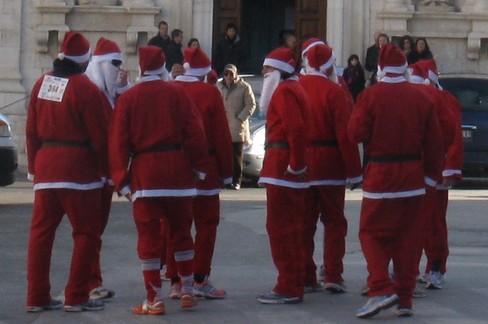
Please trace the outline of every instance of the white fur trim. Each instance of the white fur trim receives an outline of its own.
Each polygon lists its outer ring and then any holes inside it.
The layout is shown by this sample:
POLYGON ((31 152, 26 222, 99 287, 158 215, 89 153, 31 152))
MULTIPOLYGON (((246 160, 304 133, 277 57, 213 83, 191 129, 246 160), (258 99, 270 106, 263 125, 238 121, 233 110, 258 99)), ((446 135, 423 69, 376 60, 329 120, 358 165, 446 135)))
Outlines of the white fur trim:
POLYGON ((88 183, 80 184, 82 183, 68 182, 54 182, 38 183, 33 186, 34 191, 38 190, 49 189, 63 189, 86 190, 92 190, 102 188, 104 184, 103 181, 97 181, 95 182, 88 183))
POLYGON ((190 68, 186 70, 185 75, 194 76, 200 77, 201 76, 207 75, 211 70, 211 66, 206 66, 208 67, 200 68, 190 68))
POLYGON ((425 182, 428 186, 433 187, 437 184, 436 183, 438 182, 433 179, 429 177, 425 176, 424 179, 425 182))
POLYGON ((132 202, 139 198, 146 197, 192 197, 197 195, 197 192, 195 188, 191 188, 187 189, 143 189, 135 191, 132 195, 132 202))
POLYGON ((283 71, 287 73, 292 73, 295 71, 294 70, 293 66, 280 60, 275 59, 271 58, 266 58, 263 63, 263 66, 270 66, 283 71))
POLYGON ((131 191, 131 189, 129 185, 124 186, 122 189, 121 189, 119 193, 124 196, 130 193, 131 191))
POLYGON ((142 271, 159 270, 161 266, 160 263, 160 259, 141 259, 141 265, 142 271))
POLYGON ((158 80, 162 80, 160 76, 158 75, 152 75, 148 76, 142 76, 137 79, 137 82, 140 83, 145 82, 158 80))
POLYGON ((346 180, 313 180, 315 181, 310 181, 309 184, 311 186, 345 186, 346 184, 346 180))
POLYGON ((290 165, 288 165, 287 170, 290 173, 294 175, 298 175, 304 173, 307 169, 307 167, 304 167, 304 168, 300 170, 296 170, 292 169, 290 165))
POLYGON ((196 82, 200 81, 196 76, 188 75, 179 75, 173 80, 183 82, 196 82))
POLYGON ((385 73, 404 74, 408 66, 406 62, 404 65, 400 66, 387 66, 383 67, 382 71, 385 73))
POLYGON ((462 175, 462 171, 458 169, 445 169, 447 170, 443 170, 442 175, 444 177, 449 177, 455 175, 462 175))
POLYGON ((95 63, 101 62, 104 61, 119 60, 123 62, 123 57, 122 53, 118 52, 112 52, 114 53, 110 53, 102 55, 93 55, 91 61, 95 63))
POLYGON ((350 183, 354 184, 359 183, 362 181, 363 181, 363 176, 360 176, 352 178, 347 178, 347 182, 350 183))
POLYGON ((299 189, 304 189, 309 187, 310 186, 308 182, 296 182, 279 179, 275 178, 267 177, 260 177, 258 181, 259 184, 271 184, 273 185, 287 187, 299 189))
POLYGON ((416 75, 412 75, 410 78, 410 82, 416 84, 424 84, 424 83, 426 79, 425 79, 421 77, 416 75))
POLYGON ((320 71, 326 70, 327 69, 331 67, 334 63, 336 59, 334 52, 333 51, 331 57, 327 62, 320 66, 320 71))
POLYGON ((228 177, 230 178, 226 178, 222 181, 224 185, 227 184, 231 184, 232 182, 232 177, 228 177))
POLYGON ((71 56, 67 55, 63 52, 59 53, 58 56, 59 59, 62 60, 66 58, 71 60, 77 63, 83 63, 89 61, 91 54, 91 49, 89 49, 88 52, 83 55, 77 56, 71 56))
POLYGON ((425 194, 425 190, 426 189, 423 188, 419 189, 405 191, 395 192, 379 192, 381 193, 363 191, 363 197, 371 199, 388 199, 401 198, 417 196, 423 195, 425 194))
POLYGON ((211 196, 218 195, 221 191, 221 189, 219 188, 215 189, 207 189, 205 190, 201 189, 197 189, 197 195, 202 196, 211 196))
POLYGON ((166 68, 164 63, 163 66, 161 68, 154 70, 146 70, 143 75, 160 75, 164 73, 164 72, 166 68))
POLYGON ((438 78, 437 74, 430 70, 428 70, 429 79, 435 83, 437 84, 438 82, 438 78))
POLYGON ((392 77, 385 77, 387 76, 380 78, 380 82, 391 83, 397 83, 406 82, 407 80, 404 76, 392 77))

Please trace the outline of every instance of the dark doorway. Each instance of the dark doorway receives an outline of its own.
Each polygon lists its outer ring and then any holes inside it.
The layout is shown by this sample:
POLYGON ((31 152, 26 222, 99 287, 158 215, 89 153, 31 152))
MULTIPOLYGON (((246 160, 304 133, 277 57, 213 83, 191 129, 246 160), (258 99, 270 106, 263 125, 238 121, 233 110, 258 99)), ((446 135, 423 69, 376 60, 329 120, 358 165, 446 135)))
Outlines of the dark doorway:
POLYGON ((241 36, 249 47, 249 57, 247 61, 245 72, 257 74, 261 71, 264 58, 267 53, 278 46, 280 31, 284 29, 295 30, 295 0, 242 0, 241 36))

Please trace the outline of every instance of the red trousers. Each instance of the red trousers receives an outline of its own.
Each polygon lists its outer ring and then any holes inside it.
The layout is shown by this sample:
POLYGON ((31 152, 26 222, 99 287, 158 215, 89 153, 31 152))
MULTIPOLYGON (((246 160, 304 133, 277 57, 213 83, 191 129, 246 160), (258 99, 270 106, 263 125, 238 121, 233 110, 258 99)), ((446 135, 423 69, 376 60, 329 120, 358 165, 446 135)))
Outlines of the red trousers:
POLYGON ((169 239, 173 247, 176 260, 177 271, 180 276, 187 277, 193 275, 193 259, 194 251, 193 242, 191 234, 192 214, 192 197, 156 197, 152 198, 138 198, 133 204, 133 208, 134 218, 138 234, 138 256, 142 263, 144 281, 147 292, 147 299, 151 301, 160 293, 161 284, 160 271, 160 261, 163 244, 161 236, 161 218, 166 218, 168 226, 169 239))
POLYGON ((273 290, 277 293, 285 296, 302 298, 304 289, 303 274, 303 267, 302 230, 307 189, 298 189, 267 184, 267 215, 266 228, 269 236, 272 258, 278 272, 277 284, 273 290))
POLYGON ((367 267, 369 274, 368 278, 369 296, 376 296, 386 295, 394 293, 398 294, 400 306, 412 308, 412 293, 415 286, 418 267, 418 259, 421 252, 419 241, 421 237, 420 227, 421 223, 421 215, 419 210, 422 206, 423 195, 414 197, 387 199, 373 199, 363 198, 361 209, 359 237, 364 256, 367 262, 367 267), (390 281, 388 266, 391 259, 393 263, 395 276, 394 282, 390 281))
POLYGON ((96 255, 93 260, 92 269, 92 275, 90 283, 90 290, 102 286, 103 281, 102 279, 100 261, 100 257, 102 242, 101 238, 108 222, 111 206, 113 193, 114 191, 114 186, 109 186, 107 185, 102 188, 101 193, 102 196, 101 201, 101 209, 102 207, 101 218, 100 239, 97 245, 96 255))
POLYGON ((312 285, 317 283, 316 274, 316 266, 313 258, 314 250, 314 237, 316 230, 317 221, 320 213, 320 219, 324 226, 324 248, 323 263, 325 267, 326 278, 326 282, 339 282, 343 280, 342 276, 343 270, 343 258, 345 254, 345 239, 347 232, 347 222, 344 213, 345 186, 313 186, 307 191, 306 212, 304 216, 303 233, 304 269, 304 282, 305 286, 312 285))
POLYGON ((440 271, 443 275, 446 271, 446 264, 449 253, 448 240, 448 234, 446 217, 448 202, 448 190, 440 190, 433 188, 429 188, 426 197, 422 213, 425 222, 423 226, 424 232, 423 248, 427 257, 427 262, 425 272, 429 274, 433 262, 439 263, 441 267, 440 271))
MULTIPOLYGON (((209 196, 199 195, 193 199, 193 219, 195 226, 196 233, 195 236, 195 244, 194 273, 196 274, 209 276, 211 271, 211 266, 215 245, 217 229, 220 218, 220 200, 219 195, 213 195, 209 196)), ((172 253, 169 253, 167 260, 167 276, 171 278, 177 277, 175 272, 174 259, 172 253)), ((169 251, 173 251, 171 247, 169 251)))
POLYGON ((28 287, 27 306, 39 306, 48 304, 51 299, 49 274, 53 244, 56 230, 62 219, 66 213, 72 227, 72 235, 74 242, 69 278, 65 290, 65 305, 75 305, 83 303, 88 300, 90 277, 90 271, 99 241, 101 210, 101 195, 99 190, 46 189, 35 191, 35 197, 28 248, 27 271, 28 287))

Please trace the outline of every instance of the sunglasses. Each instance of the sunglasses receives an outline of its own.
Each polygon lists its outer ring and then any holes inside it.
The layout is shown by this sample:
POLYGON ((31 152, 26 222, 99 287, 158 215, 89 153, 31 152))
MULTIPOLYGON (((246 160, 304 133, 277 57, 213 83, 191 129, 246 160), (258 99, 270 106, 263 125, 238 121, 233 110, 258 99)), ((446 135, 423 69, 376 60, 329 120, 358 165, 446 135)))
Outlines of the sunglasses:
POLYGON ((111 64, 116 67, 120 67, 122 65, 122 61, 121 60, 117 60, 115 59, 111 61, 111 64))

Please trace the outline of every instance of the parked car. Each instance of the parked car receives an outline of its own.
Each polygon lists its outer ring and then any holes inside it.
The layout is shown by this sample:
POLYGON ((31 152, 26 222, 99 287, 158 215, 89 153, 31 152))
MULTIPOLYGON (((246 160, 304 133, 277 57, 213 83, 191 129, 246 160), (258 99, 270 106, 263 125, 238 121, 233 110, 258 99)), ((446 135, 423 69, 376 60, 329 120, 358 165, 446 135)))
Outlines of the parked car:
POLYGON ((255 183, 256 183, 259 177, 262 167, 265 151, 264 147, 265 141, 265 119, 257 113, 250 118, 250 141, 249 145, 245 146, 243 150, 243 177, 255 183))
POLYGON ((12 138, 11 129, 11 125, 7 117, 0 113, 0 186, 6 186, 12 184, 15 180, 15 175, 18 164, 18 157, 16 147, 12 138))
POLYGON ((459 101, 462 107, 462 131, 464 142, 464 153, 463 172, 464 176, 484 176, 488 175, 488 75, 470 74, 442 74, 439 81, 443 88, 453 94, 459 101))

